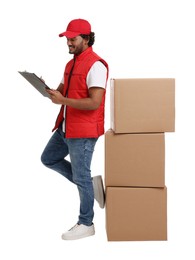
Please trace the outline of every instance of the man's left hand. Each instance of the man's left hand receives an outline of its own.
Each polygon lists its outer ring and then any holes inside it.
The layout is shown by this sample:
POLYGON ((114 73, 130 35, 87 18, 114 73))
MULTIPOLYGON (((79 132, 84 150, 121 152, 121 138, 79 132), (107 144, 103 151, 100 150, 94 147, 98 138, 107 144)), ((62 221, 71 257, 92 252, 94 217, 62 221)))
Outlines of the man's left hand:
POLYGON ((64 98, 64 96, 57 90, 50 89, 46 89, 46 90, 49 94, 52 102, 56 104, 63 104, 64 98))

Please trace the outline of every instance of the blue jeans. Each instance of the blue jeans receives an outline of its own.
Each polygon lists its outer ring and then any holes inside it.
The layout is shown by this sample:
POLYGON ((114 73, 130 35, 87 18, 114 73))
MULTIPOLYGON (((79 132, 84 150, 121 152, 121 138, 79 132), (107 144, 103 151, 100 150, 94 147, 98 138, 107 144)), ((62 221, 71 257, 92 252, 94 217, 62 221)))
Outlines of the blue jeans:
POLYGON ((83 224, 89 226, 91 225, 93 220, 94 214, 93 205, 94 207, 94 193, 90 169, 92 157, 97 138, 65 138, 64 134, 60 128, 56 130, 46 146, 41 156, 41 160, 44 165, 51 169, 56 171, 65 177, 70 181, 75 184, 76 184, 79 192, 80 200, 80 212, 78 222, 78 224, 83 224), (69 154, 70 156, 70 162, 64 158, 69 154))

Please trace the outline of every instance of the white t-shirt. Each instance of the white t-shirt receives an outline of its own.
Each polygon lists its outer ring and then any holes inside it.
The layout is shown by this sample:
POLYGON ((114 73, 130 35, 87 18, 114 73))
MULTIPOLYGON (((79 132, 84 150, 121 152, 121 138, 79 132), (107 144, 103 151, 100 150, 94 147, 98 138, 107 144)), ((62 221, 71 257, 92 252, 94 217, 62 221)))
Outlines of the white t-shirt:
MULTIPOLYGON (((104 88, 106 87, 107 73, 107 69, 103 63, 99 61, 96 61, 92 66, 87 75, 86 82, 88 88, 95 87, 99 87, 104 88)), ((66 106, 64 106, 64 118, 62 126, 62 129, 65 133, 65 122, 66 106)), ((64 75, 61 82, 63 85, 64 83, 64 75)))

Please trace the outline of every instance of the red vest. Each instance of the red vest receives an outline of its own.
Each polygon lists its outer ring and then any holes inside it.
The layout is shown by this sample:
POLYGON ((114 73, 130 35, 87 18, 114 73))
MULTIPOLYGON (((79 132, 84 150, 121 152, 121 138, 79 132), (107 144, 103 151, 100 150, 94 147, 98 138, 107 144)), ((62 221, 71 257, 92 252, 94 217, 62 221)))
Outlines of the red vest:
MULTIPOLYGON (((105 96, 105 92, 101 104, 98 109, 94 110, 81 110, 66 106, 66 121, 65 138, 96 138, 103 134, 104 134, 104 116, 105 96)), ((79 55, 74 57, 75 59, 75 63, 70 82, 69 87, 68 86, 68 77, 73 64, 73 59, 68 62, 65 69, 64 76, 64 84, 63 95, 66 96, 67 87, 68 89, 67 97, 77 99, 84 98, 88 98, 88 88, 86 84, 86 78, 89 71, 93 64, 97 61, 101 61, 106 67, 108 71, 108 66, 106 62, 93 52, 92 47, 89 47, 83 52, 79 55)), ((53 131, 59 127, 63 120, 64 109, 64 105, 62 105, 56 121, 55 128, 54 126, 53 131)), ((107 74, 107 80, 108 78, 108 73, 107 74)))

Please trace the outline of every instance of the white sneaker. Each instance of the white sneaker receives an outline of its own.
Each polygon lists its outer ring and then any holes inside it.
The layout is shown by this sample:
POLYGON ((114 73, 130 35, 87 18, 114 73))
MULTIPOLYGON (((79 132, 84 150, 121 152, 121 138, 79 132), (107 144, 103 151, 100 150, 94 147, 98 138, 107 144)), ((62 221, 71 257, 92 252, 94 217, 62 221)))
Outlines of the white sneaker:
POLYGON ((100 207, 103 208, 104 208, 105 202, 105 195, 103 183, 101 175, 99 175, 92 178, 92 179, 94 191, 94 197, 99 204, 100 207))
POLYGON ((65 240, 74 240, 83 238, 94 235, 95 233, 94 224, 90 225, 92 226, 88 226, 81 224, 76 224, 76 225, 71 228, 71 229, 66 232, 62 234, 62 239, 65 240))

